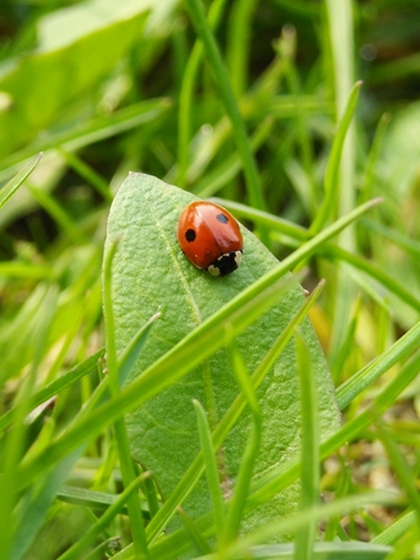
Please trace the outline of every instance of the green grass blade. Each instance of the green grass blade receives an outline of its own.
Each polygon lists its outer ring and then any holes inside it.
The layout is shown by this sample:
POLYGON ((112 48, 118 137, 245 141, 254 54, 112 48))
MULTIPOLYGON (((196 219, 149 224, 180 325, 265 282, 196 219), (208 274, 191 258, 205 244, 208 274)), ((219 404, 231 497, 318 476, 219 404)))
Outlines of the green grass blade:
MULTIPOLYGON (((104 357, 105 349, 101 349, 68 372, 64 374, 54 381, 49 384, 45 387, 35 392, 32 398, 32 405, 34 408, 48 400, 61 392, 89 373, 97 367, 100 360, 104 357)), ((13 422, 16 411, 14 407, 0 417, 0 433, 13 422)))
MULTIPOLYGON (((319 484, 320 480, 319 465, 320 461, 319 454, 319 418, 318 401, 310 359, 302 339, 297 336, 296 354, 297 352, 300 395, 302 427, 301 450, 301 493, 299 510, 304 511, 313 509, 319 502, 319 484)), ((297 531, 295 543, 295 560, 311 560, 312 552, 316 531, 315 523, 309 523, 297 531)))
MULTIPOLYGON (((191 138, 193 99, 193 90, 197 77, 199 66, 203 53, 203 44, 197 41, 194 46, 185 69, 179 100, 178 123, 178 162, 177 183, 181 188, 185 188, 187 179, 187 174, 189 163, 189 147, 191 138)), ((208 18, 210 27, 214 30, 218 26, 226 0, 215 0, 210 6, 208 18)))
POLYGON ((328 247, 327 250, 330 254, 344 261, 357 269, 366 273, 372 278, 379 282, 399 298, 417 311, 420 311, 420 303, 418 298, 413 293, 413 292, 403 286, 377 265, 363 258, 353 254, 339 247, 328 247))
MULTIPOLYGON (((354 45, 355 23, 353 4, 351 0, 325 0, 324 4, 325 10, 325 27, 323 31, 327 34, 329 63, 329 79, 334 88, 333 94, 335 106, 336 121, 340 118, 342 123, 347 117, 348 110, 355 87, 353 86, 355 78, 354 67, 354 45)), ((341 160, 337 177, 338 188, 337 192, 336 207, 339 215, 350 211, 355 205, 356 198, 355 181, 355 168, 356 138, 354 128, 349 126, 346 141, 340 150, 341 154, 341 160)), ((354 243, 353 236, 353 231, 349 230, 343 234, 342 243, 346 248, 351 249, 354 243)), ((347 288, 343 282, 343 289, 347 288)))
POLYGON ((246 535, 239 539, 217 557, 221 559, 226 559, 239 556, 248 552, 253 546, 267 541, 282 534, 286 534, 300 529, 307 525, 314 524, 322 520, 349 510, 356 510, 368 503, 397 504, 401 501, 398 494, 384 491, 376 491, 347 497, 341 500, 336 500, 332 503, 320 505, 304 511, 300 510, 283 519, 268 524, 258 529, 254 532, 246 535))
POLYGON ((241 464, 237 478, 233 496, 229 505, 226 518, 226 524, 223 533, 223 546, 235 540, 238 536, 240 529, 240 524, 244 514, 246 501, 253 473, 254 466, 261 446, 262 428, 262 415, 260 407, 251 378, 247 370, 246 366, 233 338, 229 345, 230 355, 234 371, 242 392, 251 412, 251 422, 250 433, 244 453, 242 457, 241 464))
POLYGON ((249 66, 249 56, 252 38, 252 30, 253 18, 257 3, 257 0, 240 0, 233 4, 232 11, 230 15, 231 26, 228 35, 228 44, 226 57, 232 84, 232 88, 237 98, 243 97, 248 87, 246 73, 249 66))
POLYGON ((143 473, 133 480, 105 511, 94 525, 93 524, 80 539, 76 543, 60 556, 58 560, 75 560, 79 559, 88 546, 95 541, 95 540, 121 510, 149 474, 147 473, 143 473))
POLYGON ((403 536, 394 548, 385 558, 385 560, 407 560, 407 558, 417 558, 413 555, 416 551, 416 545, 418 545, 418 527, 413 527, 403 536))
POLYGON ((194 522, 186 513, 180 506, 178 512, 184 525, 186 532, 190 538, 201 555, 212 554, 212 549, 200 530, 199 530, 194 522))
POLYGON ((35 168, 39 162, 43 154, 41 153, 34 158, 10 181, 0 190, 0 209, 23 183, 26 179, 32 172, 35 168))
POLYGON ((139 329, 122 355, 119 359, 119 371, 118 375, 119 379, 119 384, 121 387, 131 371, 147 340, 150 331, 155 321, 161 317, 161 313, 159 312, 153 316, 143 325, 139 329))
POLYGON ((319 232, 325 225, 329 218, 331 217, 334 206, 334 202, 337 196, 339 185, 339 172, 342 152, 346 135, 355 111, 359 92, 362 82, 357 82, 353 88, 350 94, 347 105, 338 127, 337 133, 334 140, 326 171, 324 185, 324 200, 310 228, 312 234, 319 232))
POLYGON ((39 205, 47 212, 56 223, 60 230, 64 232, 74 244, 82 244, 87 242, 87 240, 79 227, 66 211, 57 201, 53 195, 41 189, 27 183, 26 187, 39 205))
POLYGON ((26 557, 25 554, 33 543, 42 525, 47 519, 49 510, 57 492, 69 475, 81 453, 83 449, 78 449, 57 463, 45 477, 37 482, 33 489, 22 496, 15 509, 14 514, 15 524, 9 557, 15 560, 19 560, 26 557))
POLYGON ((133 129, 157 118, 170 107, 171 101, 167 98, 160 98, 140 102, 121 109, 113 113, 98 117, 76 125, 66 130, 57 132, 44 139, 38 140, 5 158, 0 163, 0 180, 9 177, 15 166, 19 164, 26 159, 33 156, 42 150, 45 152, 51 149, 55 149, 59 146, 67 150, 75 150, 98 141, 115 136, 125 131, 133 129))
POLYGON ((113 196, 109 185, 103 177, 77 155, 68 151, 59 148, 57 151, 64 159, 69 167, 75 171, 82 178, 95 189, 100 196, 107 202, 112 202, 113 196))
POLYGON ((418 520, 416 511, 411 511, 406 513, 395 521, 381 533, 372 539, 372 543, 388 545, 393 545, 416 524, 418 520))
MULTIPOLYGON (((112 263, 117 246, 118 240, 111 247, 105 258, 103 278, 104 308, 106 320, 105 322, 107 342, 107 358, 109 385, 111 396, 115 397, 119 394, 120 388, 119 372, 115 341, 115 331, 113 307, 113 300, 111 275, 112 263)), ((115 419, 114 427, 119 455, 120 465, 123 480, 125 488, 129 488, 133 483, 136 478, 125 424, 123 419, 120 417, 115 419)), ((139 498, 131 493, 128 499, 128 506, 130 514, 130 523, 133 540, 134 549, 137 555, 144 555, 145 559, 149 557, 147 542, 144 527, 144 523, 139 498)))
POLYGON ((414 326, 381 355, 376 358, 369 364, 363 368, 340 386, 336 392, 337 399, 340 409, 344 409, 355 397, 387 371, 400 360, 417 350, 420 344, 420 322, 414 326))
POLYGON ((395 441, 385 426, 381 419, 377 418, 375 423, 380 437, 388 455, 392 467, 398 478, 402 488, 404 489, 410 501, 413 508, 417 513, 417 523, 420 530, 420 495, 419 495, 415 480, 415 473, 413 473, 407 461, 399 449, 395 441))
POLYGON ((248 138, 245 126, 242 118, 229 81, 229 77, 224 64, 217 44, 206 17, 201 0, 187 0, 186 3, 192 22, 198 35, 202 41, 205 49, 208 61, 213 71, 214 77, 218 87, 228 115, 232 123, 232 127, 236 142, 238 151, 242 161, 248 192, 252 205, 260 209, 264 208, 265 204, 263 199, 261 182, 256 164, 248 138))
POLYGON ((216 528, 216 535, 219 542, 224 530, 225 524, 225 509, 219 476, 219 471, 215 453, 212 442, 211 434, 205 411, 201 404, 196 399, 193 402, 195 408, 200 439, 200 443, 204 461, 208 483, 210 493, 214 512, 214 520, 216 528))

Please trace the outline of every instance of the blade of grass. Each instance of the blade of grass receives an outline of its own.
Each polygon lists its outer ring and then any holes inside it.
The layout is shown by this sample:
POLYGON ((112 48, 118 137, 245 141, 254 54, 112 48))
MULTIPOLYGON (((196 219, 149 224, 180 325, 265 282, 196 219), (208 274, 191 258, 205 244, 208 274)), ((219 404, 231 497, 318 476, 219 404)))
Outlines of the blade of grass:
POLYGON ((420 344, 420 322, 414 326, 391 346, 388 350, 383 353, 341 385, 336 391, 336 395, 339 407, 342 410, 365 389, 400 360, 416 351, 420 344))
POLYGON ((226 57, 232 84, 232 88, 237 98, 241 98, 247 90, 247 79, 246 72, 249 67, 249 54, 252 41, 252 30, 253 16, 257 4, 257 0, 239 0, 234 3, 230 15, 230 31, 228 34, 228 44, 226 57))
MULTIPOLYGON (((331 516, 328 520, 325 532, 325 541, 333 541, 337 539, 348 541, 350 540, 340 524, 340 516, 331 516)), ((346 464, 342 464, 342 468, 339 481, 335 488, 334 495, 335 499, 340 499, 349 494, 349 483, 351 479, 351 468, 346 464)))
POLYGON ((15 166, 43 150, 55 149, 59 146, 69 150, 75 150, 98 141, 111 137, 151 121, 159 116, 170 107, 171 103, 168 98, 158 98, 137 103, 129 106, 107 115, 92 119, 65 130, 53 134, 46 139, 39 140, 12 154, 0 162, 0 180, 9 177, 15 166))
POLYGON ((307 229, 299 225, 295 224, 275 215, 265 211, 252 208, 247 205, 236 202, 215 197, 213 196, 211 200, 225 207, 243 219, 252 221, 253 223, 262 224, 269 229, 279 232, 296 240, 304 242, 311 239, 311 234, 307 229))
POLYGON ((382 116, 377 127, 369 154, 364 174, 364 182, 360 189, 360 202, 362 202, 370 199, 374 190, 376 171, 377 166, 380 154, 384 141, 386 132, 391 118, 390 114, 386 113, 382 115, 382 116))
POLYGON ((413 527, 403 536, 394 548, 385 558, 384 560, 405 560, 408 558, 413 558, 413 552, 415 553, 416 549, 416 545, 418 545, 418 528, 413 527))
POLYGON ((315 234, 321 230, 331 216, 334 205, 334 200, 336 199, 340 183, 339 179, 340 165, 345 138, 353 117, 357 102, 359 92, 362 82, 358 81, 354 86, 350 93, 346 107, 342 117, 339 123, 337 133, 334 139, 326 171, 324 183, 324 200, 310 228, 311 234, 315 234))
MULTIPOLYGON (((178 125, 178 171, 176 179, 176 183, 182 188, 186 188, 187 177, 187 173, 189 165, 189 148, 191 137, 193 101, 192 103, 194 85, 196 83, 199 66, 203 53, 203 42, 197 41, 194 46, 185 69, 179 100, 178 125)), ((212 30, 216 29, 221 18, 226 0, 217 0, 212 2, 209 10, 208 21, 212 30)))
MULTIPOLYGON (((118 499, 118 495, 90 490, 83 488, 64 484, 55 497, 61 501, 67 503, 102 511, 106 511, 118 499)), ((121 511, 126 515, 128 514, 127 508, 123 507, 121 511)), ((143 514, 148 515, 147 510, 143 514)))
POLYGON ((15 261, 0 262, 0 277, 7 278, 38 279, 36 280, 55 280, 56 274, 49 266, 37 265, 31 263, 27 263, 15 261))
POLYGON ((58 560, 78 560, 90 544, 94 542, 95 540, 121 510, 141 484, 150 474, 146 472, 147 473, 143 473, 133 480, 106 510, 94 525, 92 525, 78 541, 61 555, 59 556, 58 560))
POLYGON ((39 153, 36 157, 31 160, 22 170, 18 172, 16 176, 3 187, 0 191, 0 209, 23 183, 36 167, 42 157, 43 153, 39 153))
POLYGON ((251 421, 250 433, 244 453, 242 457, 233 496, 229 504, 227 513, 225 526, 222 539, 223 547, 237 538, 240 530, 240 526, 244 513, 246 500, 249 492, 254 467, 261 444, 262 430, 262 415, 261 410, 252 381, 242 357, 236 344, 234 337, 232 335, 228 348, 233 368, 239 385, 245 401, 249 408, 251 413, 251 421))
MULTIPOLYGON (((117 246, 117 241, 112 246, 105 258, 103 278, 103 295, 105 316, 106 340, 108 372, 109 385, 111 396, 115 397, 119 394, 120 388, 119 371, 115 340, 115 329, 113 309, 112 279, 112 262, 117 246)), ((120 464, 124 487, 127 488, 134 482, 136 477, 131 456, 130 446, 123 417, 115 418, 114 425, 120 464)), ((136 555, 141 555, 148 559, 149 556, 148 547, 144 527, 144 522, 139 499, 136 495, 130 494, 128 501, 129 516, 134 548, 136 555)))
POLYGON ((240 157, 242 161, 247 187, 248 194, 252 205, 259 209, 263 209, 265 205, 262 192, 262 186, 257 167, 247 135, 246 129, 242 118, 229 81, 229 77, 218 47, 211 29, 207 20, 201 0, 186 0, 186 5, 196 32, 202 41, 206 52, 206 55, 213 72, 215 81, 220 91, 221 97, 224 103, 226 111, 232 123, 232 127, 240 157))
MULTIPOLYGON (((90 373, 95 368, 98 366, 98 362, 102 359, 105 353, 105 349, 103 347, 94 354, 68 372, 64 374, 50 384, 34 393, 31 404, 34 408, 51 398, 72 385, 84 376, 90 373)), ((14 421, 14 417, 16 413, 16 409, 12 408, 0 417, 0 433, 14 421)))
POLYGON ((161 312, 157 312, 143 325, 139 329, 132 339, 127 347, 119 358, 118 362, 119 364, 119 371, 118 375, 119 379, 119 386, 122 386, 124 382, 134 366, 146 342, 151 329, 155 321, 161 317, 161 312))
POLYGON ((370 503, 395 504, 399 503, 398 495, 394 493, 383 491, 375 491, 370 493, 361 494, 344 498, 328 504, 318 505, 304 511, 300 510, 280 520, 269 523, 259 528, 254 532, 244 535, 230 546, 217 555, 218 560, 226 560, 233 557, 240 557, 248 552, 253 546, 284 534, 301 529, 306 526, 316 523, 323 519, 327 519, 332 515, 336 515, 349 510, 357 510, 361 507, 370 503))
POLYGON ((348 359, 352 354, 357 326, 362 306, 362 299, 360 295, 358 295, 354 304, 354 308, 343 345, 339 352, 335 353, 335 358, 330 365, 331 376, 334 381, 335 387, 338 383, 345 364, 348 359))
MULTIPOLYGON (((301 482, 299 510, 303 512, 315 508, 319 501, 320 464, 319 451, 319 415, 317 394, 310 360, 307 349, 302 339, 298 335, 296 347, 299 381, 299 392, 301 407, 302 434, 301 441, 301 471, 300 476, 301 482)), ((312 522, 298 529, 295 541, 295 560, 311 560, 316 529, 316 525, 312 522)))
MULTIPOLYGON (((331 59, 330 69, 331 74, 330 78, 334 85, 334 97, 336 109, 336 118, 345 119, 347 110, 349 106, 349 96, 352 97, 354 80, 354 29, 353 6, 351 0, 325 0, 324 4, 326 15, 325 21, 327 38, 329 42, 329 52, 331 59)), ((338 181, 340 185, 338 205, 339 214, 345 213, 351 210, 355 204, 354 172, 355 162, 355 134, 350 128, 347 141, 343 147, 340 169, 340 177, 338 181)), ((349 238, 345 242, 346 248, 351 249, 352 245, 349 232, 343 234, 349 238)))
MULTIPOLYGON (((327 243, 321 252, 330 257, 338 259, 365 273, 388 289, 392 293, 412 307, 418 312, 420 309, 420 304, 418 299, 411 291, 407 289, 385 271, 378 266, 368 260, 361 257, 331 243, 327 243)), ((254 222, 263 223, 267 229, 271 229, 298 241, 304 241, 310 239, 310 232, 304 228, 296 225, 283 219, 263 211, 252 209, 242 204, 221 199, 216 197, 211 199, 224 206, 242 218, 248 219, 254 222)), ((420 254, 420 251, 414 242, 410 243, 406 237, 396 234, 393 240, 405 249, 410 251, 416 259, 420 254)), ((367 222, 369 226, 388 237, 392 235, 390 231, 388 236, 387 230, 371 222, 367 222)), ((335 361, 340 357, 334 357, 335 361)))
POLYGON ((51 217, 57 224, 58 228, 66 234, 75 245, 87 243, 87 240, 81 229, 64 209, 57 201, 52 194, 49 193, 28 183, 27 182, 26 187, 36 201, 51 217))
POLYGON ((200 441, 200 445, 203 457, 208 483, 211 498, 214 512, 214 521, 216 529, 216 536, 219 543, 225 527, 225 509, 219 476, 218 465, 215 453, 213 449, 211 434, 205 410, 197 400, 193 401, 196 413, 200 441))
POLYGON ((178 507, 178 512, 184 525, 186 532, 202 556, 213 553, 212 549, 207 541, 203 536, 201 531, 199 531, 195 523, 186 513, 181 507, 178 507))
POLYGON ((48 513, 55 498, 56 493, 68 477, 76 462, 80 457, 82 449, 78 449, 57 463, 46 475, 36 482, 30 490, 23 496, 17 504, 14 511, 14 529, 10 552, 8 558, 15 560, 20 560, 25 557, 31 546, 34 542, 43 524, 48 518, 48 513))
POLYGON ((5 435, 5 440, 2 444, 3 450, 1 461, 0 493, 2 497, 0 501, 0 519, 2 519, 2 529, 0 533, 0 551, 7 559, 14 534, 15 525, 14 520, 14 509, 17 502, 19 478, 16 471, 16 466, 20 461, 25 448, 26 431, 25 418, 31 409, 33 389, 37 372, 47 345, 48 334, 57 304, 58 291, 56 286, 52 285, 46 288, 42 303, 42 311, 39 315, 39 321, 37 331, 33 333, 34 339, 34 353, 28 373, 21 384, 15 398, 16 410, 13 424, 5 435))
POLYGON ((413 293, 413 292, 405 288, 397 281, 390 276, 387 272, 383 271, 380 267, 364 258, 357 256, 337 246, 335 247, 327 247, 327 252, 360 270, 366 273, 373 278, 378 281, 403 301, 409 304, 415 310, 420 311, 420 301, 413 293))
POLYGON ((361 225, 389 240, 400 247, 414 258, 420 258, 420 248, 417 240, 411 238, 407 235, 402 234, 394 229, 389 228, 371 220, 363 219, 365 220, 361 220, 361 225))
POLYGON ((411 503, 411 505, 417 514, 417 521, 418 527, 420 530, 420 496, 415 481, 415 475, 397 445, 390 433, 386 428, 382 420, 378 417, 374 418, 376 428, 387 453, 392 467, 402 487, 405 491, 411 503))
POLYGON ((108 183, 105 179, 83 160, 75 154, 60 148, 56 149, 64 159, 69 167, 75 171, 82 178, 97 191, 97 193, 103 197, 106 202, 112 202, 113 196, 108 183))
MULTIPOLYGON (((324 31, 328 45, 330 81, 334 88, 333 95, 335 106, 335 119, 338 124, 337 133, 328 162, 324 183, 325 195, 323 204, 314 224, 314 230, 333 215, 341 215, 348 212, 355 206, 356 196, 355 165, 356 143, 355 128, 351 123, 357 100, 361 82, 354 83, 354 24, 352 0, 325 0, 324 4, 326 17, 324 31)), ((335 360, 335 354, 343 345, 355 293, 353 281, 341 266, 334 274, 334 302, 332 303, 334 328, 331 333, 331 339, 329 347, 329 359, 335 360)), ((340 235, 338 245, 353 252, 355 245, 355 228, 350 228, 340 235)))
POLYGON ((418 519, 417 512, 415 511, 410 511, 395 521, 381 533, 372 539, 372 543, 382 544, 387 545, 393 545, 410 529, 417 523, 418 519))

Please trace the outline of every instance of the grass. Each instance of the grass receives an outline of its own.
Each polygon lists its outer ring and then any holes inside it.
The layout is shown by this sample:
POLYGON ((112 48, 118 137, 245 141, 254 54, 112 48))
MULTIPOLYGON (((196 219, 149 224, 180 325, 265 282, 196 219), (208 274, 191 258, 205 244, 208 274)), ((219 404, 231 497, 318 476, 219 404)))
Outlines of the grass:
POLYGON ((0 7, 0 245, 0 559, 143 558, 171 559, 183 556, 228 559, 247 557, 402 559, 419 557, 419 357, 418 176, 420 107, 417 100, 419 9, 414 1, 391 2, 272 0, 130 2, 68 2, 60 6, 48 0, 41 4, 0 7), (216 198, 256 235, 246 233, 243 266, 228 279, 211 279, 185 262, 174 240, 172 219, 191 194, 216 198), (118 190, 130 171, 140 171, 182 188, 161 191, 161 182, 134 175, 118 190), (156 196, 149 208, 139 191, 156 196), (310 293, 304 298, 293 277, 310 293))

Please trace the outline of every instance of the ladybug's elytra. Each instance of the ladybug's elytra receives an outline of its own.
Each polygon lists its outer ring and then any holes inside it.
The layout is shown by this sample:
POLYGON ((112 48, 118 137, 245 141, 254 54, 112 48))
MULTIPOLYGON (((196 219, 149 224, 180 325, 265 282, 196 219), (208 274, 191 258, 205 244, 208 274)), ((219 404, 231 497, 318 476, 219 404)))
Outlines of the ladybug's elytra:
POLYGON ((177 234, 179 243, 186 256, 197 268, 207 270, 212 276, 224 276, 236 270, 242 261, 243 239, 237 221, 227 210, 213 203, 205 201, 197 201, 189 204, 182 213, 179 220, 177 234))

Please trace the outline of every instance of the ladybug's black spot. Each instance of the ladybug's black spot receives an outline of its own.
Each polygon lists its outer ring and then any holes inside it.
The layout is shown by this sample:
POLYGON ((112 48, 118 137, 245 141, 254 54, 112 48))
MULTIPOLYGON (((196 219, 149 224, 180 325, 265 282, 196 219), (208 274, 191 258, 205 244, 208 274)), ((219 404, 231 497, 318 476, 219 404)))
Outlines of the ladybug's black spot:
POLYGON ((220 214, 217 214, 216 218, 220 223, 224 224, 228 223, 229 219, 225 214, 221 213, 218 213, 220 214))
POLYGON ((187 230, 185 233, 185 237, 186 241, 191 242, 193 242, 196 238, 196 234, 195 230, 191 229, 187 229, 187 230))

